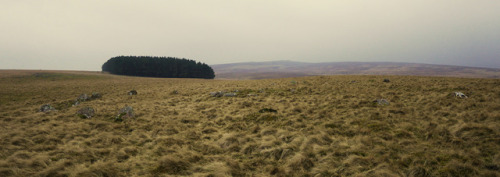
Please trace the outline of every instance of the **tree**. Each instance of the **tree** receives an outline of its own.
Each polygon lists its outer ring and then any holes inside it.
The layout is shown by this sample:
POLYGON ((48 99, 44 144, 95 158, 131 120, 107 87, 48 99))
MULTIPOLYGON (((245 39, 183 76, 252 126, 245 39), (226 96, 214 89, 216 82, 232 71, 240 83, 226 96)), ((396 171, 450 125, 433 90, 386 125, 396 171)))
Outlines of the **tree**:
POLYGON ((134 76, 154 77, 173 78, 195 78, 214 79, 215 74, 212 68, 206 64, 183 58, 182 59, 171 57, 162 57, 140 56, 118 56, 110 59, 102 65, 102 71, 111 73, 112 74, 134 76))

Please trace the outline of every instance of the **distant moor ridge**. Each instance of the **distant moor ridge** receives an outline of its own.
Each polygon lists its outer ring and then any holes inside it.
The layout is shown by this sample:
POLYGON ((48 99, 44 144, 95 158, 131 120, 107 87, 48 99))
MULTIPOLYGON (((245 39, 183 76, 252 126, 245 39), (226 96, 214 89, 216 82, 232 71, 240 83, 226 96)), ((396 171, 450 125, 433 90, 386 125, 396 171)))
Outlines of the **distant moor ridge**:
POLYGON ((411 63, 385 62, 338 62, 316 63, 311 63, 288 61, 272 61, 268 62, 256 62, 236 63, 213 65, 212 66, 216 74, 216 79, 256 79, 279 78, 296 77, 322 75, 403 75, 426 76, 466 77, 471 78, 500 78, 500 69, 496 68, 485 68, 443 65, 411 63))
POLYGON ((213 69, 205 63, 197 62, 193 60, 186 59, 182 59, 171 57, 162 57, 140 56, 120 56, 109 59, 102 67, 102 71, 111 73, 112 74, 132 76, 154 77, 171 78, 197 78, 212 79, 215 77, 213 69))

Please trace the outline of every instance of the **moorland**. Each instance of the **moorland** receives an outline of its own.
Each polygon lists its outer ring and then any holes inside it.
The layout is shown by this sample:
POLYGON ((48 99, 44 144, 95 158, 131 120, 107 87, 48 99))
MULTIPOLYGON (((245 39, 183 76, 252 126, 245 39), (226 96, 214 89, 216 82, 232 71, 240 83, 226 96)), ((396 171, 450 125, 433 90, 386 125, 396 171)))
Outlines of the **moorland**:
POLYGON ((451 77, 474 78, 500 78, 500 68, 490 68, 472 67, 448 65, 427 64, 419 63, 387 62, 333 62, 313 63, 299 62, 284 60, 282 61, 254 62, 233 63, 212 65, 218 79, 258 79, 281 78, 310 76, 327 75, 395 75, 418 76, 438 76, 451 77))
POLYGON ((118 76, 91 72, 31 71, 0 71, 0 176, 500 176, 500 79, 460 78, 456 77, 345 75, 300 77, 279 79, 239 80, 174 79, 118 76), (135 114, 133 118, 117 121, 118 110, 126 106, 132 107, 135 114), (103 97, 74 104, 75 100, 82 94, 89 94, 99 92, 103 97), (97 112, 90 118, 83 118, 75 113, 83 107, 92 107, 97 112), (233 96, 214 97, 209 93, 219 91, 232 92, 233 96), (55 109, 41 113, 40 106, 49 104, 55 109), (463 92, 468 98, 455 97, 454 92, 463 92), (388 100, 388 104, 377 104, 376 99, 388 100), (138 95, 127 95, 130 90, 136 90, 138 95))

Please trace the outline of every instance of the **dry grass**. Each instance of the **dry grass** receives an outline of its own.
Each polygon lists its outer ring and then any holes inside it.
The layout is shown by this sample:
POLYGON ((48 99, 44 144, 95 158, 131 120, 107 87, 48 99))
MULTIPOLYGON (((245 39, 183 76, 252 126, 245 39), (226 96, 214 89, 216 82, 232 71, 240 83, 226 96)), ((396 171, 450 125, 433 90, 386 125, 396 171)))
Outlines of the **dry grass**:
POLYGON ((500 79, 475 79, 399 76, 326 76, 265 80, 232 81, 185 79, 167 79, 115 76, 92 73, 52 73, 44 76, 21 72, 0 77, 0 176, 244 176, 500 176, 500 79), (113 120, 124 106, 133 106, 136 117, 119 123, 113 120), (102 94, 102 98, 81 103, 78 107, 70 105, 80 94, 98 92, 102 94), (76 115, 77 110, 87 106, 96 109, 96 115, 89 119, 82 119, 76 115), (221 90, 229 91, 240 90, 237 97, 210 97, 209 93, 221 90), (50 104, 58 110, 45 113, 37 111, 44 104, 50 104), (388 99, 391 105, 383 106, 374 104, 373 99, 388 99), (470 98, 464 99, 455 98, 451 94, 456 91, 464 92, 470 98), (126 93, 134 88, 139 95, 130 96, 126 93), (275 109, 277 113, 260 111, 265 108, 275 109), (381 81, 388 77, 392 82, 386 83, 381 81))

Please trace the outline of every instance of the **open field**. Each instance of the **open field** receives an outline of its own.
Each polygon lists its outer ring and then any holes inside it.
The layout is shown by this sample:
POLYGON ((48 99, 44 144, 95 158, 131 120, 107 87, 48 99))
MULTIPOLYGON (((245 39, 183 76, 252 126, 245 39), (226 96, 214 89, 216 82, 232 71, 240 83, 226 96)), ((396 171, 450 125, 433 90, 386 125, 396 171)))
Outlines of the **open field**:
POLYGON ((68 72, 0 71, 0 172, 1 176, 274 176, 500 176, 500 79, 486 79, 400 76, 321 76, 279 79, 235 81, 231 80, 169 79, 114 76, 96 73, 68 72), (121 122, 114 120, 119 110, 127 105, 133 107, 136 117, 121 122), (76 106, 70 105, 80 94, 102 93, 102 98, 83 102, 76 106), (96 115, 89 119, 83 119, 76 115, 77 110, 89 106, 96 110, 96 115), (239 90, 236 97, 211 97, 210 92, 239 90), (43 104, 50 104, 57 109, 46 113, 38 111, 43 104), (376 98, 389 100, 390 105, 379 105, 373 102, 376 98), (462 92, 469 97, 465 99, 453 97, 453 92, 462 92), (138 95, 126 95, 132 88, 138 91, 138 95), (387 77, 391 82, 382 82, 387 77))

